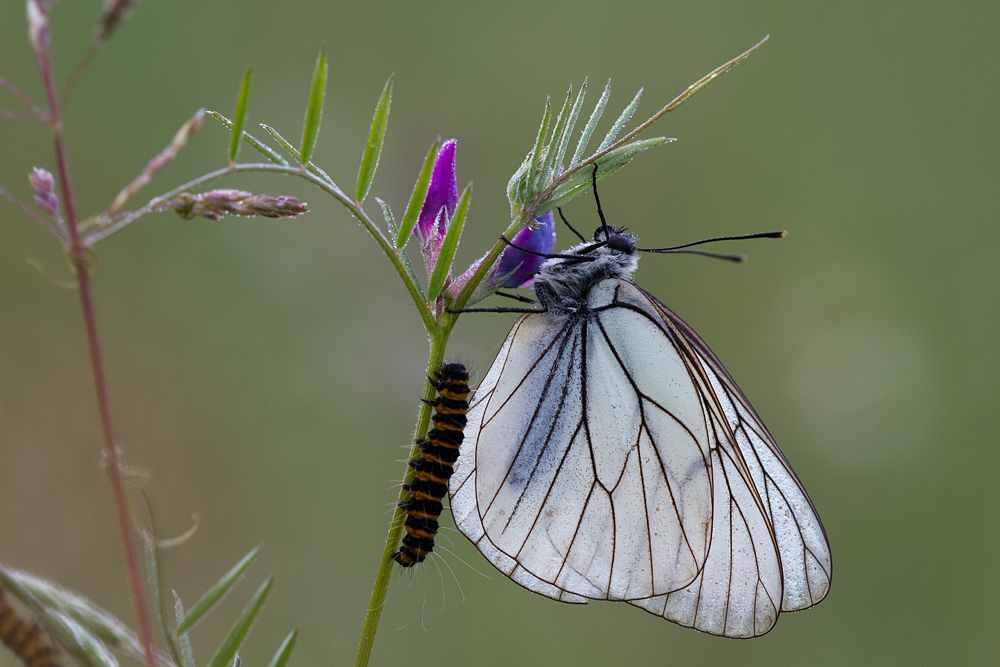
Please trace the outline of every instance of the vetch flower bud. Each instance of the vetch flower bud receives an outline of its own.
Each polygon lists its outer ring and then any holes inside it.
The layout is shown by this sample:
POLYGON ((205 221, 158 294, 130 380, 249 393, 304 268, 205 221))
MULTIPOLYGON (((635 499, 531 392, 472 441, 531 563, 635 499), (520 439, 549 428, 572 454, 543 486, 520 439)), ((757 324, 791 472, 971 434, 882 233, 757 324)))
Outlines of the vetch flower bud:
POLYGON ((254 195, 249 192, 233 189, 219 189, 196 195, 184 192, 171 201, 168 206, 186 219, 201 217, 211 220, 219 220, 225 214, 245 216, 259 216, 272 218, 293 217, 308 211, 306 203, 294 197, 288 196, 275 197, 267 195, 254 195))
POLYGON ((46 170, 35 167, 29 175, 29 181, 34 194, 34 199, 36 203, 40 208, 54 217, 59 217, 59 201, 57 196, 54 191, 54 179, 52 174, 46 170))

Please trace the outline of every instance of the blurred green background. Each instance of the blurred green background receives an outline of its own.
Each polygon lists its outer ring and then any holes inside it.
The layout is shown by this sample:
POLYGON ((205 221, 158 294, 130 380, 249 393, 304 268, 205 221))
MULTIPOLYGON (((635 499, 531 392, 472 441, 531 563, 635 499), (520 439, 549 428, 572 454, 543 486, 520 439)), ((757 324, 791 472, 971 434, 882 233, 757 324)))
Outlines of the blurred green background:
MULTIPOLYGON (((544 100, 590 76, 592 103, 605 79, 614 79, 611 118, 644 85, 643 119, 700 76, 770 34, 768 45, 653 128, 680 141, 643 155, 601 189, 605 210, 655 246, 712 236, 788 228, 788 240, 738 245, 752 260, 741 266, 682 256, 644 258, 637 281, 681 314, 710 343, 758 409, 811 494, 831 538, 836 570, 830 596, 813 610, 784 616, 769 636, 749 642, 702 636, 622 604, 563 605, 528 593, 493 570, 449 522, 428 565, 394 577, 372 659, 376 665, 633 664, 988 664, 1000 657, 997 404, 998 150, 996 43, 1000 9, 996 2, 585 2, 428 3, 147 0, 103 49, 73 95, 64 124, 78 208, 85 216, 101 211, 200 105, 230 114, 244 67, 256 68, 250 118, 297 138, 315 55, 325 43, 331 62, 327 105, 315 161, 351 192, 375 102, 387 76, 395 71, 395 94, 384 153, 372 192, 402 212, 425 151, 436 136, 459 138, 459 183, 476 182, 458 263, 463 267, 482 254, 508 222, 505 183, 531 145, 544 100)), ((313 212, 299 221, 184 221, 172 215, 151 216, 102 244, 94 295, 119 436, 130 463, 149 470, 163 532, 179 534, 200 514, 198 535, 166 556, 167 580, 189 603, 254 545, 265 547, 249 581, 194 633, 198 658, 204 663, 258 580, 275 571, 276 586, 243 654, 248 664, 263 664, 292 625, 302 630, 292 665, 348 664, 353 660, 421 390, 427 339, 401 285, 372 242, 338 205, 296 180, 256 177, 227 180, 228 186, 303 197, 313 212)), ((52 286, 24 262, 30 256, 63 276, 63 258, 54 240, 9 202, 0 204, 0 560, 65 583, 131 620, 109 486, 98 469, 101 441, 77 297, 52 286)), ((0 182, 30 200, 26 176, 32 165, 53 169, 50 137, 42 126, 2 120, 0 182)), ((209 120, 176 162, 136 202, 224 164, 228 133, 209 120)), ((86 50, 99 1, 62 3, 53 16, 53 52, 61 82, 86 50)), ((43 96, 26 42, 22 2, 1 8, 0 72, 39 100, 43 96)), ((482 377, 514 317, 463 317, 449 349, 482 377)), ((566 214, 584 229, 597 223, 590 197, 573 201, 566 214)), ((0 107, 18 107, 5 92, 0 107)))

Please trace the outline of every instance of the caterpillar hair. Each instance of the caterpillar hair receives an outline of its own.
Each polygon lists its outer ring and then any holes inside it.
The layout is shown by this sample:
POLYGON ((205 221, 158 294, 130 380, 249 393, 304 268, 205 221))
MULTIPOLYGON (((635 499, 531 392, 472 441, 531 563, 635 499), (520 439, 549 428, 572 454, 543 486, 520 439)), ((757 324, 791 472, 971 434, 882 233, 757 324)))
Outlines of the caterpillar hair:
POLYGON ((23 662, 26 667, 57 667, 52 647, 46 642, 38 625, 32 625, 19 616, 4 597, 4 589, 0 586, 0 641, 23 662))
POLYGON ((433 427, 424 438, 417 441, 421 451, 421 458, 409 460, 409 465, 415 469, 414 479, 402 487, 411 494, 409 498, 398 505, 406 511, 404 527, 406 533, 398 550, 391 554, 392 558, 403 567, 410 567, 423 561, 433 549, 435 537, 439 528, 439 518, 443 510, 443 500, 448 491, 448 483, 462 443, 468 413, 469 375, 464 365, 456 362, 445 362, 429 381, 437 391, 436 398, 428 403, 434 406, 433 427))

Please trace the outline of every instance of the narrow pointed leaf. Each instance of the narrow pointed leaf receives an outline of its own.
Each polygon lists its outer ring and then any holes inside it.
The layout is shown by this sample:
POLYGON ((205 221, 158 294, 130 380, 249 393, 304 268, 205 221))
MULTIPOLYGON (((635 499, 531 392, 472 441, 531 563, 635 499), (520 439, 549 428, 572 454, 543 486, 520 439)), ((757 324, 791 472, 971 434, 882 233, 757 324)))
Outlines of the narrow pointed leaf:
MULTIPOLYGON (((272 149, 244 131, 242 134, 243 141, 262 154, 272 162, 284 166, 288 166, 288 162, 272 149)), ((230 130, 234 127, 233 122, 218 112, 212 111, 206 112, 219 121, 230 130)))
POLYGON ((598 153, 612 144, 618 135, 633 115, 639 103, 643 90, 641 87, 630 103, 622 112, 599 146, 598 153))
POLYGON ((304 168, 309 162, 317 141, 321 121, 327 76, 327 60, 325 49, 321 49, 315 67, 306 112, 299 161, 304 168))
POLYGON ((576 164, 583 159, 584 154, 595 129, 602 116, 610 95, 611 87, 610 78, 591 114, 579 140, 570 164, 576 164))
POLYGON ((297 640, 298 630, 296 629, 288 634, 275 654, 269 663, 267 667, 284 667, 288 660, 297 640))
MULTIPOLYGON (((655 146, 673 141, 673 139, 659 137, 645 140, 640 140, 619 148, 603 156, 596 161, 598 165, 597 181, 599 183, 623 167, 639 153, 655 146)), ((592 183, 591 171, 589 167, 577 171, 564 183, 555 190, 550 200, 545 203, 538 212, 539 216, 565 204, 577 196, 590 190, 592 183)))
POLYGON ((520 196, 525 198, 526 188, 533 189, 536 181, 536 176, 541 155, 551 116, 551 107, 550 100, 547 98, 543 114, 543 118, 539 128, 532 154, 529 169, 521 186, 520 196))
POLYGON ((52 609, 45 609, 43 615, 47 626, 58 639, 58 644, 82 663, 91 667, 119 667, 118 660, 107 646, 97 636, 71 616, 52 609))
POLYGON ((243 130, 245 123, 252 78, 252 70, 248 68, 243 77, 240 88, 235 109, 231 132, 231 140, 229 150, 229 160, 231 164, 235 162, 238 153, 242 138, 243 130))
POLYGON ((162 598, 161 574, 159 570, 157 546, 154 539, 148 539, 144 542, 145 564, 147 579, 147 585, 154 611, 164 637, 167 643, 167 648, 175 663, 183 663, 182 649, 176 642, 168 620, 162 598))
MULTIPOLYGON (((265 129, 296 161, 300 161, 300 153, 273 128, 265 124, 261 124, 261 127, 265 129)), ((308 172, 326 181, 328 185, 334 188, 338 192, 342 194, 340 189, 328 174, 310 161, 307 168, 308 172)))
POLYGON ((178 624, 176 630, 178 634, 185 632, 199 621, 217 604, 222 600, 239 580, 259 553, 259 547, 255 547, 221 578, 195 603, 178 624))
POLYGON ((558 115, 547 147, 545 159, 541 172, 541 176, 545 181, 546 186, 553 175, 553 170, 557 167, 556 158, 558 151, 558 145, 567 122, 572 100, 572 88, 570 88, 558 115))
POLYGON ((244 608, 239 617, 209 663, 208 667, 226 667, 233 659, 242 643, 246 637, 253 623, 269 593, 273 582, 273 577, 268 577, 244 608))
MULTIPOLYGON (((180 663, 183 667, 196 667, 193 651, 188 633, 184 632, 176 634, 179 645, 180 663)), ((175 622, 178 623, 185 617, 184 608, 180 598, 175 591, 173 594, 175 602, 174 607, 175 622)))
POLYGON ((376 171, 386 129, 391 103, 393 76, 389 77, 383 89, 374 114, 369 136, 360 166, 356 194, 356 200, 360 207, 367 195, 376 171))
POLYGON ((437 154, 441 144, 440 138, 434 142, 428 152, 416 182, 403 217, 396 240, 396 249, 402 249, 409 239, 418 220, 429 186, 437 154))
POLYGON ((44 613, 46 609, 55 610, 68 616, 111 646, 128 652, 133 655, 143 656, 142 649, 135 634, 112 614, 81 594, 26 572, 10 569, 0 566, 0 583, 38 613, 44 613))
POLYGON ((561 170, 570 139, 581 111, 583 102, 587 91, 587 80, 585 79, 582 84, 573 105, 566 123, 563 128, 558 139, 558 146, 554 162, 557 172, 561 170))
POLYGON ((451 267, 469 206, 471 195, 471 184, 462 193, 457 204, 456 209, 444 238, 430 279, 428 283, 427 296, 429 302, 433 301, 440 295, 451 267))
MULTIPOLYGON (((397 248, 397 252, 410 281, 424 300, 426 301, 422 288, 406 252, 405 248, 397 248)), ((387 203, 376 196, 376 200, 382 209, 386 222, 394 243, 395 244, 399 234, 392 212, 387 203)))

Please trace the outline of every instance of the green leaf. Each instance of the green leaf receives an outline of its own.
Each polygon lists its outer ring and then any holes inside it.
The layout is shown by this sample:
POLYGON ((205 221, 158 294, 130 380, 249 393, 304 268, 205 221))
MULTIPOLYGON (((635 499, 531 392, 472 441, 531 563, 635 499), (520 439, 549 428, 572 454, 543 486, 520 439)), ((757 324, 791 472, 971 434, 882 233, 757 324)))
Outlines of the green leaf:
POLYGON ((391 103, 393 76, 390 76, 385 85, 380 96, 373 118, 369 136, 360 166, 356 194, 356 201, 360 207, 367 195, 376 171, 386 129, 391 103))
MULTIPOLYGON (((266 158, 275 163, 284 166, 288 166, 288 162, 272 149, 244 131, 243 134, 243 141, 265 156, 266 158)), ((218 112, 212 111, 206 112, 227 127, 230 131, 233 127, 233 122, 218 112)))
POLYGON ((299 161, 302 166, 306 166, 309 162, 317 141, 321 120, 327 76, 327 61, 325 49, 321 49, 315 66, 306 113, 301 144, 301 148, 299 161))
POLYGON ((451 267, 470 202, 472 188, 471 184, 461 194, 451 221, 444 238, 431 276, 428 283, 427 293, 428 301, 432 302, 440 295, 451 267))
POLYGON ((231 132, 231 140, 229 150, 229 160, 231 164, 235 163, 242 137, 252 80, 252 69, 248 68, 243 77, 238 95, 231 132))
MULTIPOLYGON (((188 635, 185 631, 184 633, 177 633, 177 640, 179 645, 180 661, 182 667, 196 667, 192 646, 188 635)), ((175 591, 173 593, 175 602, 174 607, 175 622, 180 623, 185 616, 182 601, 175 591)))
POLYGON ((53 610, 68 616, 111 646, 127 651, 136 656, 142 656, 143 652, 136 636, 125 624, 87 598, 69 589, 28 573, 0 566, 0 584, 11 591, 21 600, 28 604, 38 613, 43 613, 47 610, 53 610))
POLYGON ((297 639, 298 630, 296 629, 288 634, 267 667, 284 667, 287 662, 294 647, 297 639))
MULTIPOLYGON (((596 161, 598 165, 597 181, 599 183, 623 167, 639 153, 660 144, 672 142, 673 139, 659 137, 650 139, 636 141, 621 147, 603 156, 596 161)), ((553 192, 552 198, 543 205, 538 212, 539 216, 560 206, 564 205, 575 197, 588 191, 592 184, 591 167, 575 171, 570 178, 553 192)))
MULTIPOLYGON (((421 286, 406 252, 405 248, 397 248, 396 252, 399 256, 410 281, 426 302, 426 298, 423 292, 421 286)), ((376 200, 379 204, 381 208, 389 230, 395 244, 398 237, 399 231, 395 223, 394 217, 391 210, 386 202, 377 197, 376 200)))
POLYGON ((581 86, 566 123, 558 139, 558 146, 555 157, 554 163, 557 170, 563 167, 563 163, 568 146, 569 141, 581 111, 587 88, 587 80, 585 79, 581 86))
POLYGON ((235 656, 240 646, 246 637, 253 623, 269 593, 273 582, 273 577, 268 577, 256 592, 245 607, 211 660, 208 667, 226 667, 235 656))
POLYGON ((396 241, 396 248, 400 249, 404 247, 415 227, 428 190, 436 157, 441 144, 440 138, 432 144, 426 156, 405 211, 396 241))
MULTIPOLYGON (((300 153, 273 128, 265 124, 261 124, 261 127, 265 129, 296 161, 300 161, 300 153)), ((322 179, 339 193, 343 194, 339 188, 328 174, 310 161, 307 168, 310 173, 322 179)))
POLYGON ((541 172, 541 176, 544 180, 546 186, 553 177, 554 169, 557 166, 556 157, 558 150, 557 146, 560 141, 568 119, 572 98, 572 88, 570 88, 567 94, 552 131, 541 172))
POLYGON ((615 139, 634 113, 639 103, 643 90, 641 87, 628 106, 623 110, 621 114, 607 134, 600 145, 597 152, 604 150, 613 143, 615 139))
POLYGON ((119 667, 118 661, 109 648, 92 632, 70 615, 51 609, 44 609, 43 616, 48 627, 58 639, 58 644, 84 664, 93 667, 119 667))
POLYGON ((596 127, 602 116, 610 95, 611 87, 611 81, 609 79, 600 98, 591 114, 578 142, 577 147, 570 162, 571 165, 576 164, 583 159, 584 153, 596 127))
POLYGON ((519 194, 522 198, 527 199, 527 189, 534 189, 540 157, 551 116, 551 108, 550 99, 547 98, 543 114, 543 118, 539 128, 534 147, 532 151, 530 165, 524 179, 519 185, 519 194))
POLYGON ((199 621, 217 604, 222 600, 239 580, 259 553, 260 547, 255 547, 207 591, 191 608, 186 614, 183 620, 179 621, 175 631, 179 634, 185 632, 199 621))

